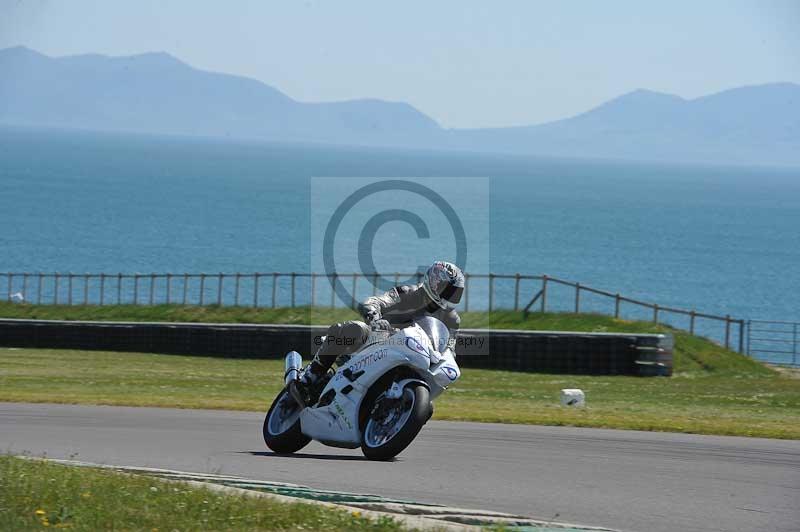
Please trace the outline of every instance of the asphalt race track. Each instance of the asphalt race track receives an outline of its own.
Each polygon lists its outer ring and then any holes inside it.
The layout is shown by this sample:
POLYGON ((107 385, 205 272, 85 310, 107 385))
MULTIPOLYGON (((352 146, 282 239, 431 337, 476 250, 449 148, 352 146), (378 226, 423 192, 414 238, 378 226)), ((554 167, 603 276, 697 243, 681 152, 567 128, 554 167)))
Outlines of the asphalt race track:
POLYGON ((261 435, 262 414, 254 413, 167 409, 0 403, 0 448, 3 452, 22 453, 108 464, 167 468, 192 472, 219 473, 361 493, 470 508, 502 511, 561 521, 637 531, 800 531, 800 441, 791 441, 572 428, 445 422, 430 421, 415 442, 396 461, 386 463, 363 461, 359 450, 334 449, 313 443, 296 456, 276 456, 266 450, 261 435))

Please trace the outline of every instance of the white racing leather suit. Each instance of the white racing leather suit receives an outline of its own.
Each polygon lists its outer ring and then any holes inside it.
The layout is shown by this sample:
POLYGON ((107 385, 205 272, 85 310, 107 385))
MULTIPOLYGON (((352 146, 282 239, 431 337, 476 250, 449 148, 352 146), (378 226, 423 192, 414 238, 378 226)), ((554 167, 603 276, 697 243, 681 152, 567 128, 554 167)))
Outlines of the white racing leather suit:
POLYGON ((317 354, 317 367, 314 371, 326 371, 339 356, 352 353, 359 349, 367 340, 372 327, 386 329, 386 324, 383 320, 396 329, 410 326, 418 317, 431 316, 443 322, 448 329, 450 338, 447 349, 455 357, 456 336, 460 325, 460 317, 455 309, 443 309, 431 300, 420 284, 395 287, 380 295, 369 297, 358 307, 365 321, 353 320, 334 324, 328 330, 326 339, 317 354))

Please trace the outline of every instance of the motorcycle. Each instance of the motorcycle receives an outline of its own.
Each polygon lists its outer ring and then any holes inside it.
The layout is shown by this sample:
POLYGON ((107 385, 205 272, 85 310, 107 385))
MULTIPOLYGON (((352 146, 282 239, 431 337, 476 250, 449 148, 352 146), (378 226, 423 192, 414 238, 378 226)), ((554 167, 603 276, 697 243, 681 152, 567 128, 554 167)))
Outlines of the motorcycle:
POLYGON ((409 326, 392 333, 373 333, 367 343, 345 360, 337 360, 337 370, 329 371, 322 384, 323 388, 316 403, 306 406, 297 402, 289 392, 290 382, 302 376, 302 357, 294 350, 285 357, 285 386, 272 403, 264 420, 263 435, 266 445, 276 453, 287 454, 299 451, 313 439, 328 446, 346 448, 360 448, 367 459, 389 460, 404 450, 414 439, 433 413, 433 400, 460 377, 460 370, 448 345, 449 331, 441 321, 428 315, 417 319, 409 326))

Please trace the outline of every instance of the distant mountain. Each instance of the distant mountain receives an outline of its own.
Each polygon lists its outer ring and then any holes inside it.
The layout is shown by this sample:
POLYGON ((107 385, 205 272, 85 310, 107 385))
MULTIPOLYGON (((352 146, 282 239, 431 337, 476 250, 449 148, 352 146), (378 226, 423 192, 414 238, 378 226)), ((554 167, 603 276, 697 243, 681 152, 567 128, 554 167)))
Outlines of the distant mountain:
POLYGON ((198 70, 165 53, 149 53, 126 57, 109 57, 95 54, 52 58, 23 47, 0 50, 0 124, 42 126, 171 134, 259 138, 276 141, 333 143, 499 152, 545 156, 584 157, 702 162, 800 165, 800 85, 781 83, 737 88, 693 100, 645 90, 631 92, 574 117, 540 125, 520 127, 464 130, 444 129, 427 116, 405 103, 366 99, 327 103, 302 103, 261 82, 247 78, 198 70))
POLYGON ((536 126, 458 131, 451 141, 452 145, 464 148, 480 148, 490 151, 537 154, 541 155, 679 161, 800 165, 800 85, 785 83, 771 84, 738 88, 691 100, 652 91, 638 90, 619 97, 575 117, 536 126))
POLYGON ((441 130, 438 124, 409 105, 370 99, 331 103, 300 103, 271 87, 253 79, 203 71, 193 68, 165 53, 149 53, 126 57, 108 57, 95 54, 52 58, 23 47, 0 50, 0 123, 175 134, 268 138, 272 140, 334 142, 357 144, 378 139, 388 143, 441 130))

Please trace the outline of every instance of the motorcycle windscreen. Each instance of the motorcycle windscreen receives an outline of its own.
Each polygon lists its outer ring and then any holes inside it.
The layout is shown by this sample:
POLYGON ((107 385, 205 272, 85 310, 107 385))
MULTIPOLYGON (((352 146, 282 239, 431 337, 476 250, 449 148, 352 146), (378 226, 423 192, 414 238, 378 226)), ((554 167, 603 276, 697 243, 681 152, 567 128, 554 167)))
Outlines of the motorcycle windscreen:
POLYGON ((430 339, 435 350, 441 353, 446 349, 449 341, 449 331, 443 322, 438 319, 431 316, 426 316, 418 319, 416 323, 423 329, 430 339))

